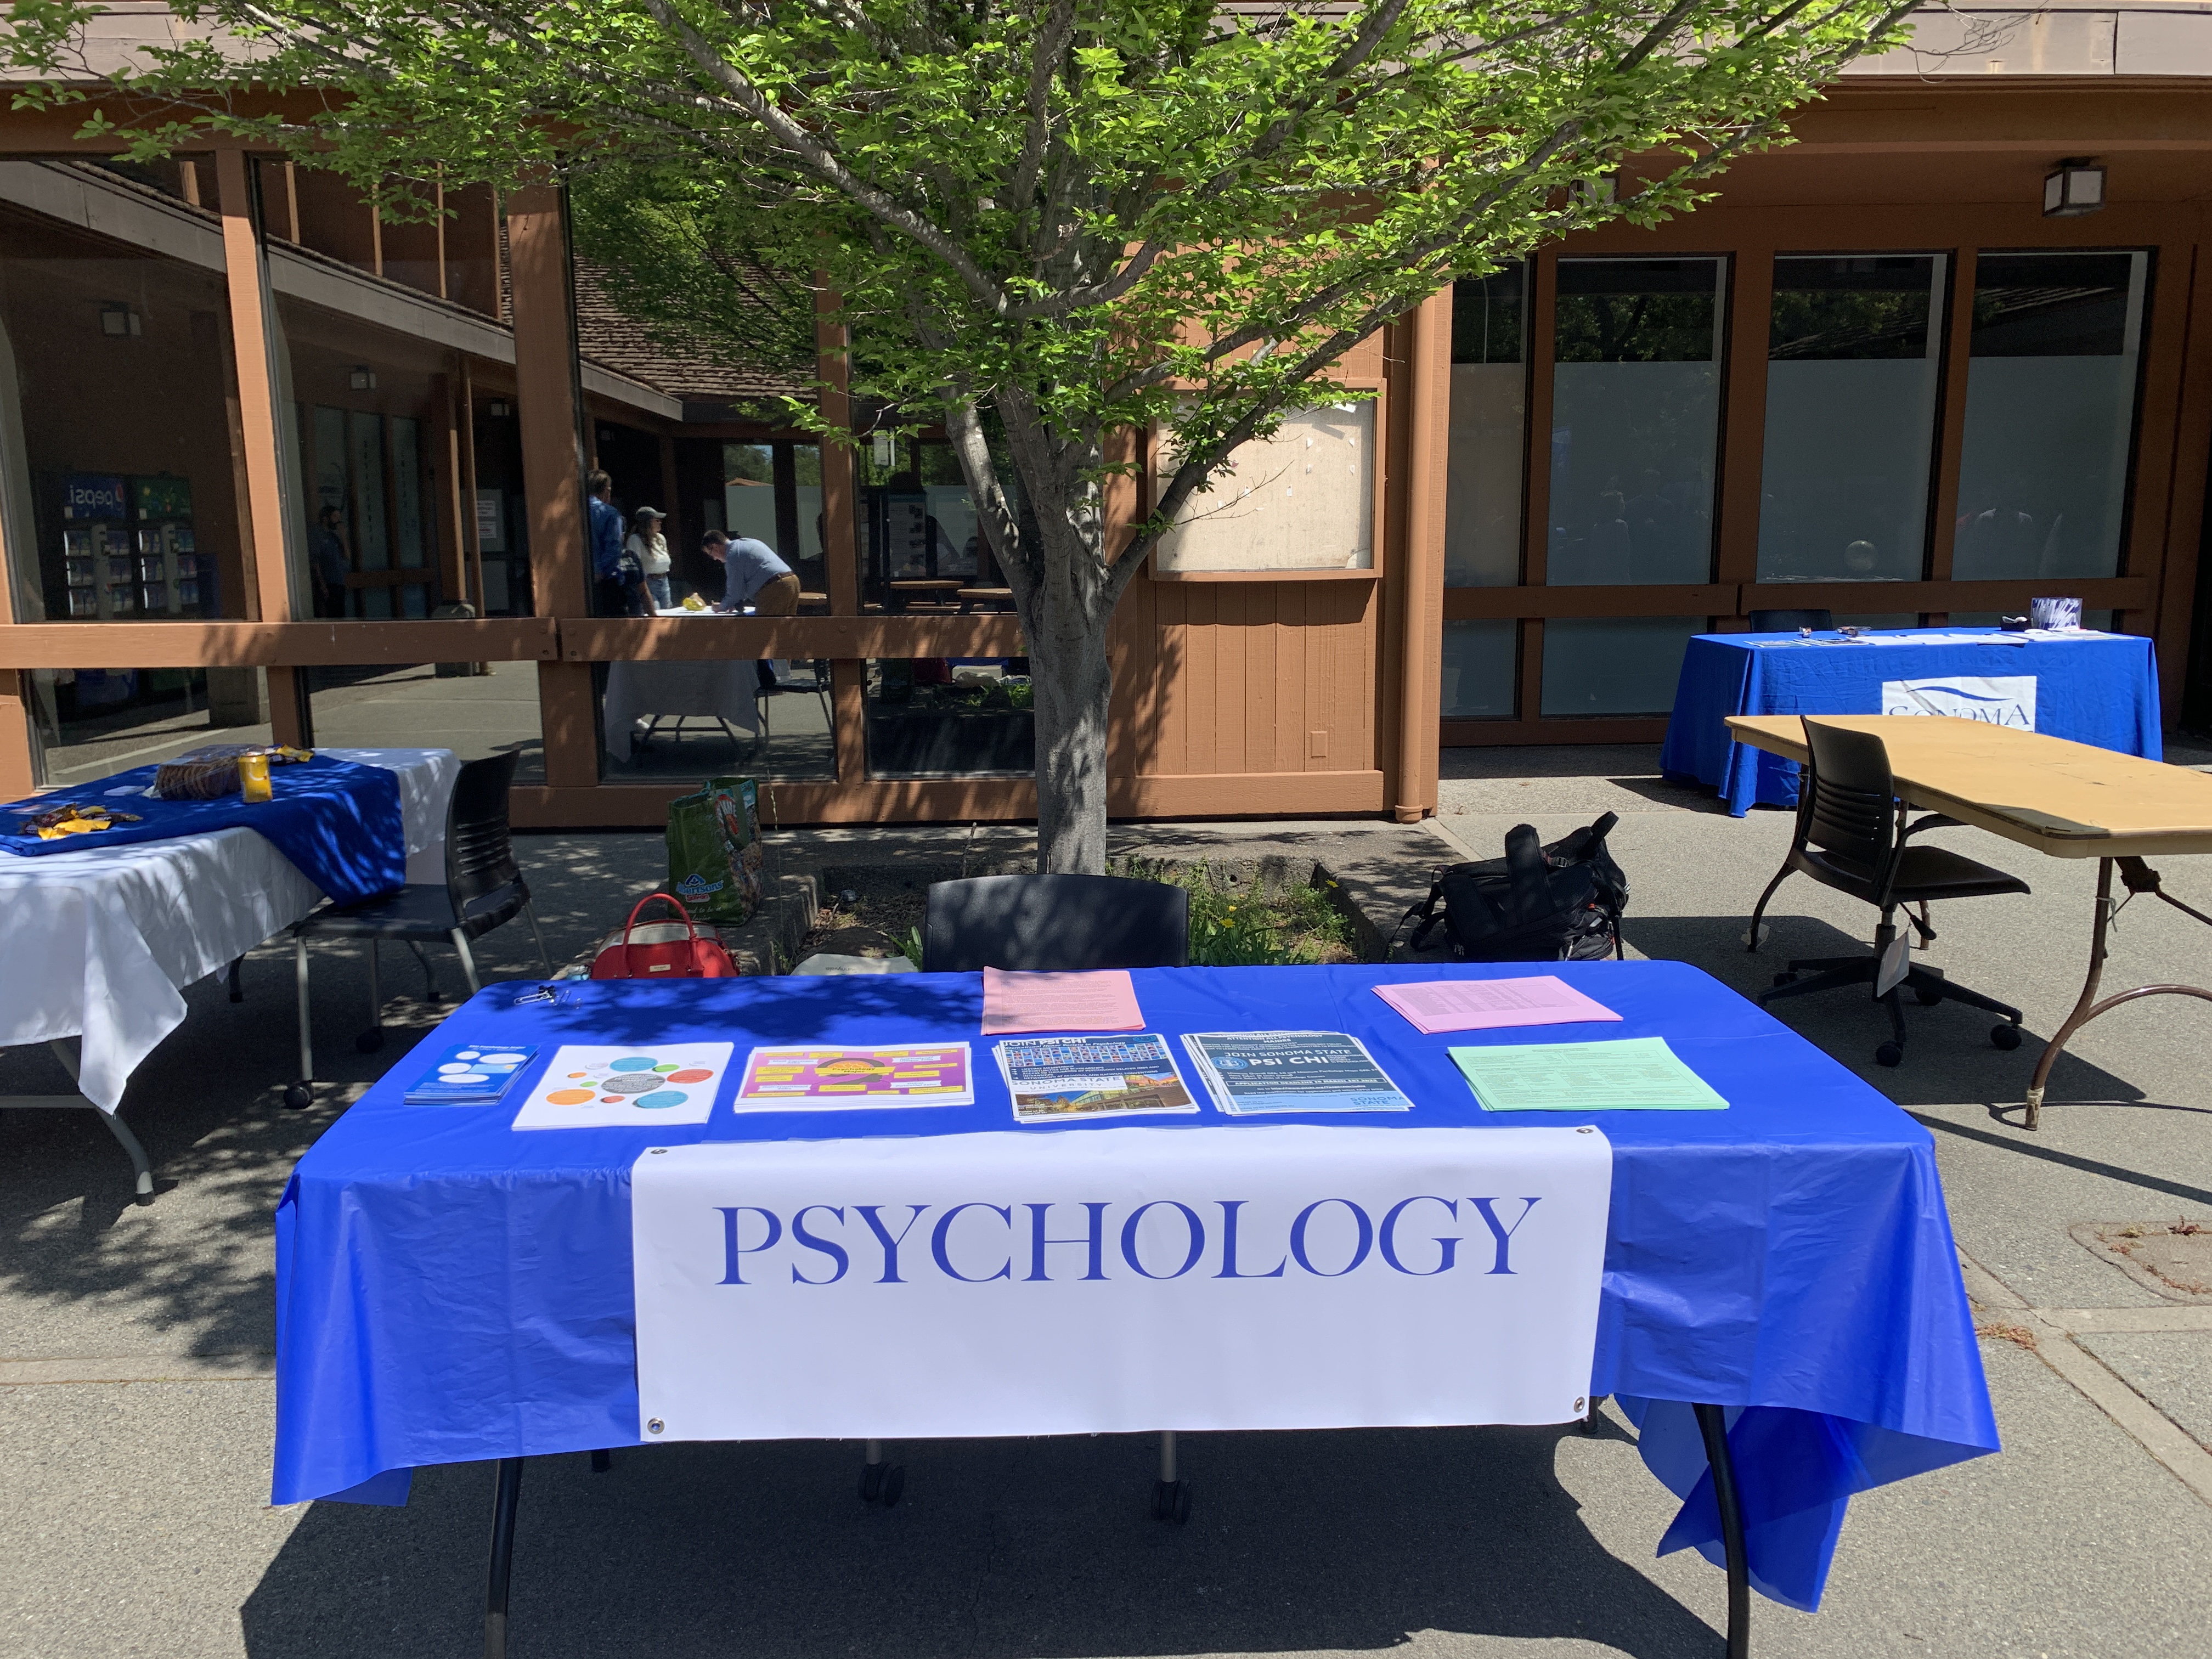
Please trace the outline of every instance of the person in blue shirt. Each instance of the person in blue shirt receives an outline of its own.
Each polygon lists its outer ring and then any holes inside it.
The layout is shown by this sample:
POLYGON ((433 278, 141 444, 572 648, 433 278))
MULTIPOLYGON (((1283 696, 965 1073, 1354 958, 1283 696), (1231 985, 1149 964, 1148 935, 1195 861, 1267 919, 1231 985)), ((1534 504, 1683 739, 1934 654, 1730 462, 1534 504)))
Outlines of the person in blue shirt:
POLYGON ((799 578, 769 546, 752 538, 731 538, 720 531, 708 531, 702 543, 703 551, 726 567, 726 590, 720 610, 736 613, 750 604, 759 617, 795 616, 800 592, 799 578))
POLYGON ((605 471, 594 471, 588 477, 588 548, 594 586, 596 615, 613 617, 642 614, 642 569, 631 569, 635 563, 624 552, 624 517, 612 501, 613 483, 605 471))

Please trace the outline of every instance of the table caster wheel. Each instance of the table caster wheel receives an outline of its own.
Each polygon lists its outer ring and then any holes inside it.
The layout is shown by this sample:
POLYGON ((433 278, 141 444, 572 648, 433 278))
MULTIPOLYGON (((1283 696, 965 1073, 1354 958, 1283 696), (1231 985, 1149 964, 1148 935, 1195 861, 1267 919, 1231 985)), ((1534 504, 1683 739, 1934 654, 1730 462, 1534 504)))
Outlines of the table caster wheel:
POLYGON ((1886 1067, 1894 1067, 1901 1064, 1904 1057, 1904 1050, 1900 1044, 1893 1042, 1881 1043, 1875 1051, 1875 1058, 1877 1064, 1886 1067))
POLYGON ((286 1108, 294 1110, 307 1110, 313 1103, 312 1085, 306 1081, 296 1081, 286 1087, 283 1098, 286 1108))
POLYGON ((357 1051, 363 1054, 375 1053, 384 1046, 385 1037, 382 1030, 371 1030, 359 1034, 355 1040, 355 1046, 357 1051))
POLYGON ((864 1464, 859 1484, 859 1495, 863 1502, 872 1503, 877 1501, 884 1486, 887 1464, 864 1464))
POLYGON ((590 1456, 590 1468, 592 1474, 605 1474, 612 1469, 611 1451, 606 1448, 592 1450, 590 1456))
POLYGON ((1801 975, 1795 970, 1784 970, 1777 973, 1773 977, 1771 983, 1776 989, 1795 982, 1801 975))
POLYGON ((1191 1507, 1191 1493, 1189 1482, 1179 1480, 1174 1482, 1155 1481, 1152 1500, 1152 1513, 1155 1519, 1182 1525, 1188 1522, 1191 1507))
POLYGON ((2002 1050, 2009 1051, 2019 1048, 2022 1041, 2022 1033, 2017 1025, 2002 1022, 1991 1029, 1990 1040, 1994 1046, 2002 1050))
POLYGON ((902 1465, 886 1465, 877 1501, 886 1510, 897 1505, 902 1495, 904 1480, 904 1472, 902 1465))

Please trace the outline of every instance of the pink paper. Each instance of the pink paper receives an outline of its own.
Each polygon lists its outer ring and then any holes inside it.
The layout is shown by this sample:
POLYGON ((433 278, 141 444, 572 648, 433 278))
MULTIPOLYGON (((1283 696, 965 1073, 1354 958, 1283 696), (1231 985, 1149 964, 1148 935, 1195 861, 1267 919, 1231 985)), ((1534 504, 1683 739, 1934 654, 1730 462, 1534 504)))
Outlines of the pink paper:
POLYGON ((1577 991, 1553 975, 1510 979, 1456 979, 1377 985, 1374 992, 1425 1033, 1431 1033, 1592 1021, 1619 1021, 1621 1016, 1577 991))
POLYGON ((1144 1024, 1127 969, 1072 972, 1026 972, 984 968, 984 1002, 981 1028, 985 1035, 1035 1032, 1141 1030, 1144 1024))

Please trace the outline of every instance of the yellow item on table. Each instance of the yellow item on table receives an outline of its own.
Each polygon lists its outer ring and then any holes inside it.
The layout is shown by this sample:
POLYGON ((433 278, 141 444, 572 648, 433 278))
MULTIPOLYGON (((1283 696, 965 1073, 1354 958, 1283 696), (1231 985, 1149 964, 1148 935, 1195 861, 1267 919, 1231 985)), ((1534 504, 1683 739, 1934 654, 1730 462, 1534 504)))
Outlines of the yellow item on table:
POLYGON ((239 757, 236 762, 242 799, 250 804, 267 803, 272 797, 270 773, 270 756, 256 753, 239 757))
POLYGON ((696 592, 687 595, 682 602, 681 608, 688 611, 696 612, 702 611, 707 609, 706 605, 696 592))

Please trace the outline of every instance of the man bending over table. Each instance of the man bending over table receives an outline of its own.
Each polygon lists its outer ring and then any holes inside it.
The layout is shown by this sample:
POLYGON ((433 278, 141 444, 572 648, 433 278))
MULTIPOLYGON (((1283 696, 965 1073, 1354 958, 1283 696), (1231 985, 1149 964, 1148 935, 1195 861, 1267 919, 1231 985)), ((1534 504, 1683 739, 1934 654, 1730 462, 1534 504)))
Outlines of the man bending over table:
POLYGON ((800 592, 799 579, 767 544, 752 538, 731 538, 720 531, 708 531, 702 544, 708 556, 726 566, 726 592, 719 609, 735 614, 749 604, 760 617, 795 616, 800 592))

